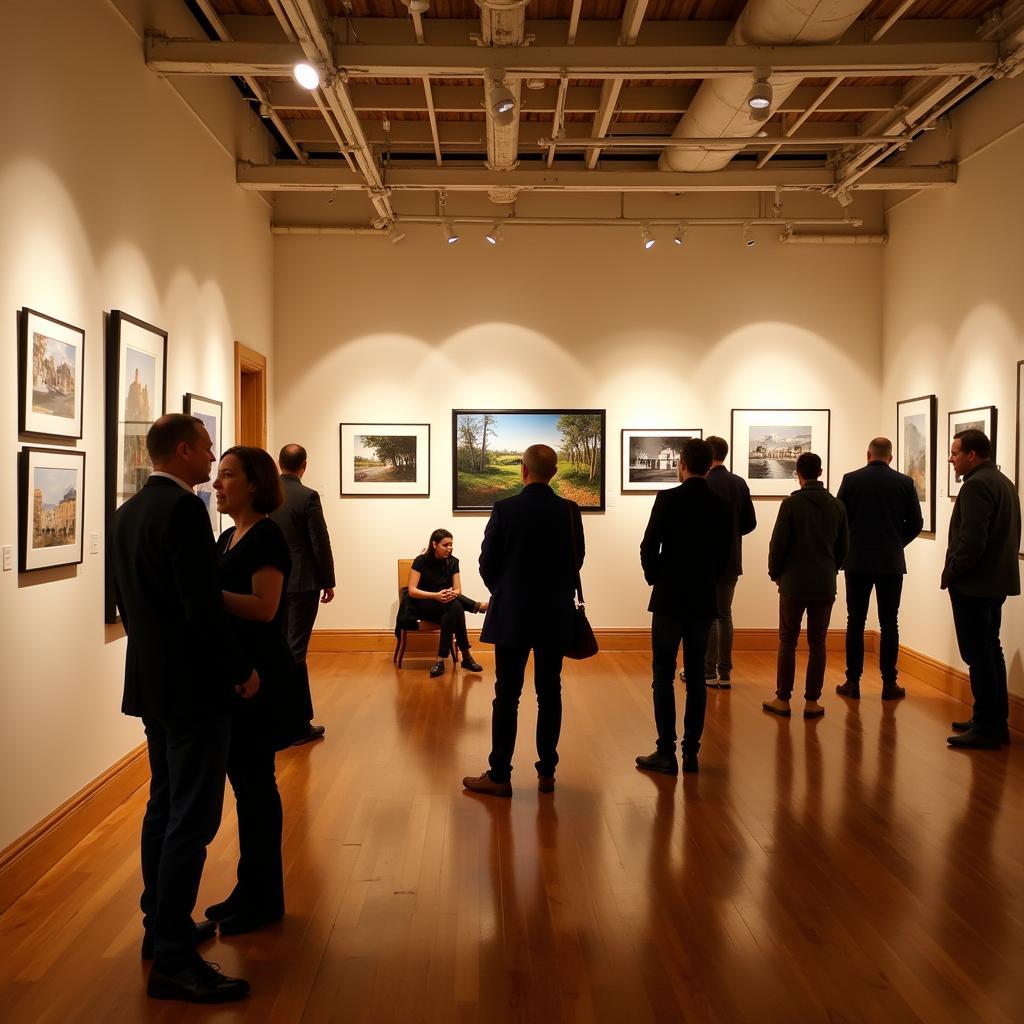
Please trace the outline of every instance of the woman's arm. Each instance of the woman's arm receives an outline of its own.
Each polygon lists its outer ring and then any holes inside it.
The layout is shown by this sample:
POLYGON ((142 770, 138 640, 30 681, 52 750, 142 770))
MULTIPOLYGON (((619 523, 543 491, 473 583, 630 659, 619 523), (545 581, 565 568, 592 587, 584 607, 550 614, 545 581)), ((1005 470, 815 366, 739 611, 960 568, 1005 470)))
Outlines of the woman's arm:
POLYGON ((450 591, 455 599, 462 594, 460 573, 455 573, 452 578, 450 591))
POLYGON ((252 577, 252 593, 246 595, 223 591, 224 605, 228 613, 242 619, 265 622, 272 621, 278 610, 284 577, 282 571, 270 565, 257 570, 252 577))
POLYGON ((421 575, 420 570, 411 569, 409 577, 408 588, 409 596, 416 599, 431 600, 437 600, 439 597, 439 593, 422 590, 419 586, 421 575))

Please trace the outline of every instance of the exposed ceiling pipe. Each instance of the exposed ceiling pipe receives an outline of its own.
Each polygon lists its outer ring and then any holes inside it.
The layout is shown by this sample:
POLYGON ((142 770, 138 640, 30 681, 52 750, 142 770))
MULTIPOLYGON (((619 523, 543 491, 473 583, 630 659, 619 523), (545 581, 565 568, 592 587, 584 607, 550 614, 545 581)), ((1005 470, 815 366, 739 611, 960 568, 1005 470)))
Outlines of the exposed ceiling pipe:
MULTIPOLYGON (((871 0, 750 0, 731 31, 727 43, 738 45, 790 45, 831 43, 838 41, 871 0)), ((746 101, 755 78, 739 76, 705 80, 698 89, 693 101, 674 131, 676 137, 717 137, 750 138, 763 127, 763 121, 755 119, 746 101)), ((660 157, 659 168, 672 171, 712 171, 726 167, 736 151, 697 152, 682 150, 668 150, 660 157)), ((800 84, 801 75, 769 75, 772 92, 771 109, 775 109, 800 84)))
MULTIPOLYGON (((858 218, 789 218, 761 217, 735 218, 717 217, 669 218, 645 218, 625 217, 605 218, 583 217, 528 217, 519 215, 500 217, 497 223, 503 226, 562 227, 667 227, 678 228, 703 227, 783 227, 789 230, 792 226, 860 227, 864 222, 858 218)), ((377 234, 382 230, 370 226, 335 225, 272 225, 272 232, 278 234, 298 234, 322 235, 377 234)), ((450 224, 492 226, 496 222, 493 216, 452 216, 439 214, 399 216, 395 222, 402 225, 417 224, 427 225, 450 224)))
POLYGON ((815 234, 809 233, 793 233, 788 231, 779 236, 779 241, 786 244, 831 245, 872 245, 885 246, 888 241, 888 235, 884 233, 815 234))

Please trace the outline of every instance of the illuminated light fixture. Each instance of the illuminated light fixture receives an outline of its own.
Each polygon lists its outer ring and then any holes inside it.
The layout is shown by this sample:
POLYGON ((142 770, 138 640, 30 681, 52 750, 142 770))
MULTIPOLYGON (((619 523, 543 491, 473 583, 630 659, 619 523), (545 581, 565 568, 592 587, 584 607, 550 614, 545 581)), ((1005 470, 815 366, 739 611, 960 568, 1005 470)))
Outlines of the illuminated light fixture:
POLYGON ((673 238, 673 244, 680 247, 685 244, 687 237, 687 231, 681 226, 679 226, 673 238))
POLYGON ((755 120, 767 120, 771 113, 770 109, 773 99, 773 91, 769 79, 769 71, 760 69, 755 75, 755 79, 747 97, 747 104, 752 116, 755 120))
POLYGON ((744 225, 743 237, 745 245, 749 248, 753 248, 756 244, 756 241, 753 237, 749 223, 744 225))
POLYGON ((517 114, 515 94, 506 86, 503 71, 498 70, 492 73, 487 99, 490 112, 498 126, 506 127, 514 123, 517 114))
POLYGON ((642 229, 642 239, 644 249, 650 251, 654 246, 656 241, 651 232, 649 225, 644 225, 642 229))
POLYGON ((308 63, 302 62, 295 65, 293 71, 293 75, 297 83, 304 88, 311 91, 317 88, 320 84, 320 76, 316 68, 308 63))
POLYGON ((485 234, 485 240, 492 245, 496 245, 503 239, 502 226, 496 222, 495 222, 485 234))
POLYGON ((454 231, 451 221, 446 219, 442 221, 442 228, 444 232, 447 244, 452 245, 456 244, 459 240, 460 236, 454 231))

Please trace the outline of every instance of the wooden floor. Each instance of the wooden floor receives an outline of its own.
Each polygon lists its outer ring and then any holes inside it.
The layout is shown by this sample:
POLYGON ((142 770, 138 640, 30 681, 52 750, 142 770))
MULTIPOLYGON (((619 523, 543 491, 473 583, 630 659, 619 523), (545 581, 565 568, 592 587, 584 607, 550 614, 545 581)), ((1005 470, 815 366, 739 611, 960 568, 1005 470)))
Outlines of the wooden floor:
MULTIPOLYGON (((907 677, 909 700, 882 706, 877 677, 866 680, 859 706, 834 696, 838 659, 832 655, 823 721, 779 720, 760 711, 774 671, 771 655, 739 654, 732 692, 711 692, 700 775, 675 778, 637 772, 632 758, 654 749, 648 659, 640 654, 608 654, 566 667, 564 722, 557 793, 538 795, 532 765, 535 700, 523 701, 512 801, 465 795, 459 781, 486 768, 493 658, 483 653, 484 676, 452 674, 431 682, 421 661, 396 672, 387 655, 313 655, 316 702, 327 740, 278 757, 286 820, 287 919, 264 933, 209 944, 203 955, 253 982, 249 1001, 222 1009, 148 1001, 139 949, 137 842, 145 795, 138 793, 0 918, 0 1020, 14 1022, 275 1021, 406 1022, 844 1022, 1021 1022, 1024 1011, 1024 742, 998 752, 952 752, 944 745, 950 719, 965 716, 965 706, 907 677)), ((221 832, 211 850, 198 908, 223 897, 231 887, 237 846, 230 799, 221 832)))

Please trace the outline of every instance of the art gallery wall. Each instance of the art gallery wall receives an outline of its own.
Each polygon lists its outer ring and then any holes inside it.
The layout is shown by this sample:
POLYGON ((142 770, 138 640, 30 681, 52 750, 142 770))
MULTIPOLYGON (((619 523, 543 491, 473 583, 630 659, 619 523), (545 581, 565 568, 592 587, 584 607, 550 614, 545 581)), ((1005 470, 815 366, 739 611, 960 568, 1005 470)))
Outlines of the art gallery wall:
MULTIPOLYGON (((921 194, 889 211, 890 241, 885 253, 884 302, 884 423, 894 430, 897 400, 928 394, 938 395, 938 495, 935 537, 920 539, 910 547, 901 642, 944 663, 963 667, 958 655, 947 595, 938 589, 952 507, 946 471, 948 411, 994 404, 998 410, 996 461, 1012 480, 1015 474, 1016 362, 1024 358, 1024 291, 1021 287, 1021 267, 1024 262, 1024 200, 1020 188, 1020 168, 1024 162, 1024 79, 997 83, 959 110, 953 122, 953 141, 960 161, 956 188, 921 194)), ((1011 597, 1004 609, 1002 634, 1011 692, 1024 697, 1024 600, 1011 597)))
MULTIPOLYGON (((579 228, 507 231, 499 247, 486 246, 480 228, 467 229, 460 244, 448 248, 436 227, 414 228, 400 245, 366 237, 280 236, 275 245, 276 444, 300 441, 310 450, 308 480, 322 492, 339 568, 339 597, 320 612, 318 629, 386 629, 394 625, 396 558, 418 554, 434 527, 450 527, 462 558, 464 591, 483 597, 476 564, 486 516, 451 513, 451 409, 591 407, 607 409, 607 512, 584 517, 588 553, 583 578, 591 620, 600 627, 641 627, 650 624, 638 550, 654 496, 620 493, 619 430, 624 427, 697 427, 729 438, 732 407, 831 407, 832 488, 837 487, 843 471, 862 464, 867 440, 879 430, 881 250, 874 248, 781 246, 767 233, 753 250, 744 246, 740 230, 693 229, 683 250, 666 238, 650 253, 641 248, 639 230, 579 228), (433 430, 430 498, 340 498, 337 424, 342 421, 429 422, 433 430)), ((759 527, 745 545, 746 574, 736 594, 736 625, 761 628, 777 625, 777 594, 766 573, 767 548, 779 501, 759 500, 759 527)), ((840 600, 833 623, 843 625, 845 612, 840 600)))
MULTIPOLYGON (((0 37, 8 43, 0 69, 0 94, 6 98, 0 146, 0 323, 3 329, 0 411, 6 442, 0 464, 0 542, 15 549, 15 570, 0 573, 0 849, 20 835, 143 741, 141 723, 119 714, 125 643, 119 627, 104 627, 104 311, 120 308, 169 331, 167 407, 179 411, 186 390, 224 399, 229 441, 233 414, 233 339, 268 354, 271 348, 272 270, 268 206, 234 186, 234 159, 214 140, 171 86, 145 70, 139 37, 130 25, 145 5, 150 17, 162 4, 120 4, 129 21, 105 0, 65 0, 47 5, 18 0, 0 5, 0 37), (85 328, 84 438, 69 447, 86 452, 84 563, 79 566, 18 575, 16 311, 24 305, 85 328), (99 534, 99 552, 90 554, 91 535, 99 534)), ((220 82, 206 94, 193 83, 189 101, 227 110, 231 86, 220 82)), ((238 139, 250 138, 247 115, 234 129, 238 139)), ((23 438, 21 443, 58 447, 60 442, 23 438)), ((162 5, 181 14, 183 4, 162 5)))

